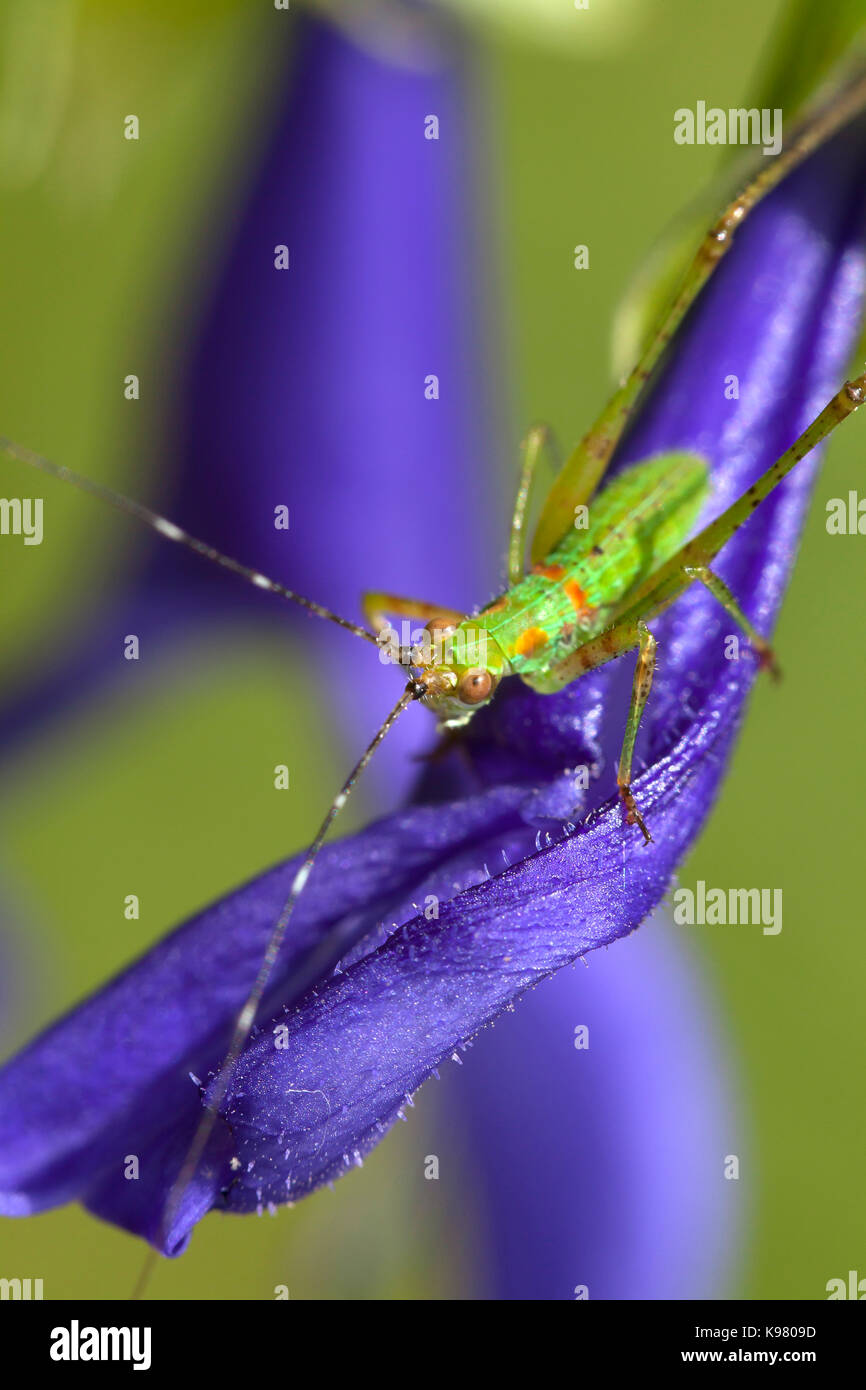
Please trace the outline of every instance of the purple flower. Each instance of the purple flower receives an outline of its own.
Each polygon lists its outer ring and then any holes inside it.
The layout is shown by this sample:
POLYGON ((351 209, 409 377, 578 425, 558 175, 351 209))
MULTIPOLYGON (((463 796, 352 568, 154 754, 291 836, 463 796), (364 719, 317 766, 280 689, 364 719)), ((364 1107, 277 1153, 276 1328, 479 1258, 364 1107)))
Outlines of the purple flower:
MULTIPOLYGON (((640 747, 646 767, 635 785, 656 840, 648 848, 625 826, 611 787, 631 677, 631 662, 618 663, 546 699, 513 684, 469 729, 467 761, 452 759, 428 770, 417 804, 325 849, 295 913, 261 1016, 261 1030, 242 1055, 213 1141, 163 1243, 170 1254, 182 1249, 195 1222, 214 1205, 240 1212, 295 1199, 362 1162, 424 1079, 526 990, 570 961, 633 930, 656 905, 711 806, 755 668, 722 656, 723 618, 708 595, 693 591, 654 627, 664 654, 640 747), (597 763, 603 772, 578 808, 569 768, 597 763)), ((220 1060, 227 1032, 298 866, 295 861, 274 869, 195 918, 35 1042, 0 1072, 0 1108, 9 1137, 0 1162, 2 1210, 23 1213, 74 1198, 136 1232, 156 1240, 167 1192, 200 1114, 201 1089, 187 1074, 206 1080, 220 1060), (140 1156, 140 1181, 124 1182, 120 1165, 129 1152, 140 1156)), ((776 457, 838 387, 858 321, 863 289, 862 144, 849 134, 815 157, 754 215, 688 324, 617 464, 675 446, 696 448, 711 460, 717 511, 776 457), (739 377, 740 400, 725 399, 724 377, 739 377)), ((718 566, 758 626, 767 629, 779 604, 814 466, 800 468, 727 547, 718 566)), ((237 422, 211 460, 226 487, 242 445, 283 467, 274 440, 250 438, 237 422)), ((339 468, 347 456, 324 419, 316 466, 339 468)), ((410 504, 435 474, 435 465, 411 480, 406 506, 413 522, 424 503, 410 504)), ((338 583, 326 572, 315 595, 338 606, 338 583)), ((412 591, 411 579, 379 572, 378 581, 412 591)), ((278 311, 297 324, 289 302, 278 311)), ((394 342, 385 324, 379 346, 394 342)))

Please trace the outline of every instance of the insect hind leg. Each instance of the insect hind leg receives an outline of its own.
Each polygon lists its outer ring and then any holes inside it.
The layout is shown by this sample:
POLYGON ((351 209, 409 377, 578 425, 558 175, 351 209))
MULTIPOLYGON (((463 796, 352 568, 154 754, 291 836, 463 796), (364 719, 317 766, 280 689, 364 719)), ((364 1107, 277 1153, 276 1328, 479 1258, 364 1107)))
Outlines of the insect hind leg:
POLYGON ((866 75, 859 71, 854 79, 808 116, 785 149, 763 167, 722 212, 702 240, 671 304, 657 321, 635 366, 602 410, 594 424, 566 460, 549 493, 536 526, 531 548, 533 562, 542 562, 568 530, 575 505, 587 502, 601 483, 625 429, 666 348, 696 298, 732 246, 737 231, 757 205, 794 169, 836 132, 866 108, 866 75))
POLYGON ((525 523, 536 478, 538 465, 545 452, 551 453, 556 461, 557 452, 553 442, 553 432, 548 424, 538 424, 530 430, 521 446, 522 459, 519 483, 514 505, 509 535, 508 568, 509 584, 514 585, 522 578, 525 571, 525 523))
POLYGON ((727 584, 707 566, 684 566, 684 574, 690 578, 701 582, 731 616, 738 625, 745 633, 758 658, 760 666, 767 669, 774 680, 778 681, 782 676, 772 646, 755 628, 740 607, 727 584))

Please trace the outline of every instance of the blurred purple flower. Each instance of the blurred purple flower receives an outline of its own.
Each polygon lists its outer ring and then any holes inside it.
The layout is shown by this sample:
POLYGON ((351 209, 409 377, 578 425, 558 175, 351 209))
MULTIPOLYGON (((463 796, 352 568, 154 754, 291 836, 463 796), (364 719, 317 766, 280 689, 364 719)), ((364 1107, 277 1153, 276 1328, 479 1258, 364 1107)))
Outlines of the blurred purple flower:
POLYGON ((472 1237, 476 1259, 483 1263, 488 1298, 561 1300, 575 1297, 576 1286, 584 1286, 592 1299, 714 1299, 723 1296, 742 1226, 742 1185, 723 1180, 723 1155, 744 1150, 724 1064, 725 1046, 700 973, 681 934, 659 914, 629 941, 627 948, 596 953, 583 966, 562 970, 476 1039, 463 1067, 451 1067, 447 1092, 457 1104, 457 1119, 436 1142, 446 1171, 454 1135, 467 1148, 474 1219, 472 1237), (575 1050, 577 1026, 587 1028, 586 1049, 575 1050))
MULTIPOLYGON (((621 735, 631 663, 619 663, 551 698, 507 688, 470 730, 471 771, 455 760, 428 771, 422 792, 430 799, 326 849, 300 903, 262 1014, 263 1030, 243 1055, 207 1164, 187 1192, 165 1246, 175 1254, 210 1206, 242 1211, 299 1197, 363 1160, 425 1077, 526 989, 578 956, 633 930, 658 902, 711 805, 753 671, 721 656, 721 619, 708 597, 694 592, 656 627, 665 652, 642 742, 649 767, 636 783, 657 841, 645 850, 625 828, 605 775, 591 788, 578 832, 564 836, 561 821, 572 814, 573 783, 564 770, 585 761, 612 768, 621 735), (440 900, 438 918, 417 913, 428 894, 440 900)), ((453 362, 446 299, 462 281, 448 234, 434 239, 424 275, 399 259, 433 227, 452 228, 461 190, 448 184, 452 166, 429 175, 420 129, 430 96, 442 111, 454 96, 437 75, 391 73, 318 29, 300 67, 285 143, 276 147, 262 187, 286 190, 285 203, 262 196, 254 205, 207 339, 224 353, 199 404, 214 412, 202 451, 215 492, 194 485, 186 505, 195 512, 211 495, 228 504, 194 528, 234 550, 238 532, 219 534, 224 515, 261 527, 256 562, 267 568, 273 504, 289 499, 299 544, 297 583, 340 607, 343 582, 374 574, 377 585, 427 593, 430 571, 413 570, 431 525, 425 518, 434 481, 436 568, 456 589, 430 592, 443 603, 465 603, 464 577, 483 546, 460 525, 458 477, 476 466, 470 421, 478 412, 466 368, 451 371, 456 391, 428 413, 419 385, 433 361, 453 362), (262 263, 279 240, 310 254, 308 274, 286 279, 285 303, 250 262, 250 232, 261 233, 262 263), (321 529, 323 493, 331 499, 318 589, 308 562, 321 529), (381 530, 358 526, 380 479, 386 502, 381 530), (346 169, 329 152, 338 150, 355 175, 366 150, 362 200, 347 202, 346 169), (403 413, 389 431, 401 364, 406 364, 403 413), (258 328, 245 339, 224 331, 246 313, 258 328), (363 385, 365 371, 391 387, 380 400, 363 385), (342 370, 334 368, 334 341, 348 354, 342 370), (346 261, 347 242, 362 249, 361 263, 346 261), (272 350, 278 336, 289 335, 288 356, 272 350), (285 467, 292 467, 292 498, 283 497, 285 467), (249 369, 238 377, 240 341, 249 369), (379 140, 392 152, 385 170, 379 140)), ((204 1077, 218 1062, 227 1030, 296 869, 293 862, 274 869, 198 916, 31 1045, 0 1074, 0 1106, 10 1138, 0 1161, 1 1209, 22 1214, 77 1197, 98 1213, 154 1239, 169 1185, 201 1111, 188 1071, 204 1077), (141 1156, 140 1181, 121 1179, 122 1156, 141 1156)), ((847 135, 816 157, 755 215, 692 318, 618 462, 688 445, 712 460, 718 509, 783 449, 838 385, 861 311, 862 149, 847 135), (733 372, 741 379, 740 401, 725 400, 722 380, 733 372)), ((728 547, 720 568, 759 625, 769 626, 781 596, 814 464, 801 468, 728 547)), ((661 963, 644 988, 661 999, 668 983, 661 963)), ((604 1188, 602 1164, 584 1180, 604 1188)), ((624 1063, 610 1050, 611 1081, 624 1063)), ((567 1202, 568 1172, 554 1184, 567 1202)), ((588 1231, 594 1249, 610 1235, 588 1231)))

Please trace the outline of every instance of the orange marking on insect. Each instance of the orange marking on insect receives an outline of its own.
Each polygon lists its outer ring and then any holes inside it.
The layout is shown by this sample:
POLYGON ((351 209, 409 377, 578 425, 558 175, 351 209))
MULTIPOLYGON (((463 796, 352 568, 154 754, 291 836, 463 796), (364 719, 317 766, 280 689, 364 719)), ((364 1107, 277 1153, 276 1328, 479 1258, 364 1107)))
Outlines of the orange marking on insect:
POLYGON ((531 657, 548 643, 549 639, 548 633, 539 627, 529 627, 519 634, 515 644, 515 650, 518 655, 531 657))
POLYGON ((560 564, 547 565, 539 564, 532 567, 532 573, 556 581, 560 580, 565 572, 565 567, 560 564))
POLYGON ((586 593, 576 580, 569 580, 563 586, 564 591, 569 599, 576 612, 580 617, 584 615, 593 607, 588 602, 588 598, 586 593))

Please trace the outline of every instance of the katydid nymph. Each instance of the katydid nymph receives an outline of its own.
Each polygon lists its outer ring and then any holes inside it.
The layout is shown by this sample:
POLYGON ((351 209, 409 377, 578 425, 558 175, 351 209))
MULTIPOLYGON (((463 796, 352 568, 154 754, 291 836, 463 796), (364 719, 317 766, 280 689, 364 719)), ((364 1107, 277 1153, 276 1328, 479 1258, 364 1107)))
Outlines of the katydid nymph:
POLYGON ((298 870, 272 930, 252 988, 235 1019, 230 1044, 209 1091, 194 1138, 168 1196, 161 1224, 166 1230, 203 1156, 238 1060, 250 1036, 293 912, 328 832, 382 740, 408 705, 419 701, 432 710, 441 727, 456 732, 493 699, 505 678, 514 676, 543 696, 560 690, 585 673, 631 651, 638 655, 615 786, 637 855, 652 838, 652 825, 632 787, 632 764, 641 715, 651 694, 655 655, 654 620, 696 582, 706 587, 744 632, 762 664, 776 671, 767 637, 755 630, 735 596, 712 568, 718 552, 792 468, 864 401, 866 374, 844 384, 798 439, 738 498, 695 535, 694 528, 710 496, 708 464, 694 453, 670 453, 638 461, 605 485, 605 475, 646 384, 691 305, 735 241, 736 231, 763 197, 812 152, 866 108, 866 78, 859 77, 829 98, 794 139, 726 208, 701 243, 673 303, 656 328, 638 362, 564 464, 543 505, 531 543, 529 566, 524 561, 524 537, 533 483, 547 432, 537 427, 527 437, 511 531, 507 590, 471 616, 390 593, 370 592, 363 599, 368 627, 351 621, 218 551, 142 505, 4 439, 0 446, 13 457, 94 496, 146 524, 161 537, 194 552, 252 585, 305 608, 310 614, 340 626, 373 647, 388 646, 406 681, 401 695, 333 800, 298 870), (421 620, 428 640, 414 646, 395 645, 389 618, 421 620))

